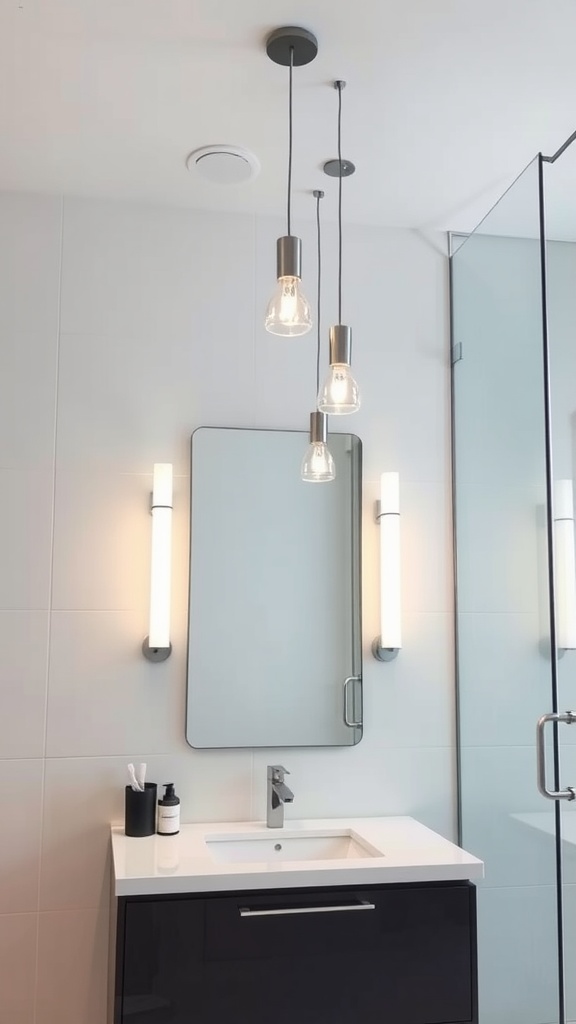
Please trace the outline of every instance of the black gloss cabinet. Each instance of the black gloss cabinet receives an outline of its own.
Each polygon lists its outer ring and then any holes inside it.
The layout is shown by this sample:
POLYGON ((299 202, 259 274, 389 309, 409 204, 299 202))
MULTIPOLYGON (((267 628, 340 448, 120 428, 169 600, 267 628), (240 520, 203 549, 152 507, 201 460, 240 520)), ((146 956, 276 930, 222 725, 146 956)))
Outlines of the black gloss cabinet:
POLYGON ((477 1024, 476 923, 475 887, 469 882, 312 889, 121 898, 118 903, 114 1024, 477 1024))

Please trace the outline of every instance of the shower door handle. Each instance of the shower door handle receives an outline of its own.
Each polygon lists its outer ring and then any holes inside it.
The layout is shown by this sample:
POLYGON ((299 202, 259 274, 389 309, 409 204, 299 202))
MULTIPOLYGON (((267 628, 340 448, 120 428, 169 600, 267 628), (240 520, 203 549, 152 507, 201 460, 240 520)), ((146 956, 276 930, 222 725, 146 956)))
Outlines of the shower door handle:
POLYGON ((557 791, 548 789, 546 783, 545 737, 544 735, 546 724, 550 722, 555 723, 562 723, 570 725, 576 723, 576 712, 568 711, 564 713, 552 713, 541 716, 537 724, 536 744, 537 760, 537 786, 541 794, 548 799, 557 800, 565 799, 571 801, 576 799, 576 789, 572 787, 557 791))

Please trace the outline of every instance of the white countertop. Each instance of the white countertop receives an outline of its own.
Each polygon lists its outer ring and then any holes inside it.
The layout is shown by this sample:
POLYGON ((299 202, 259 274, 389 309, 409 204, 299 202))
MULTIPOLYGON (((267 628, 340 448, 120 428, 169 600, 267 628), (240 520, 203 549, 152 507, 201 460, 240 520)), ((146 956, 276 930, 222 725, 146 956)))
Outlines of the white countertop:
POLYGON ((267 829, 264 822, 220 822, 183 825, 178 836, 126 837, 123 828, 111 827, 115 896, 123 896, 196 892, 215 892, 328 885, 363 885, 481 879, 484 873, 482 862, 410 817, 376 817, 366 818, 291 820, 281 829, 267 829), (325 835, 348 830, 383 854, 359 859, 240 863, 215 860, 204 839, 226 837, 263 838, 278 841, 309 832, 325 835))

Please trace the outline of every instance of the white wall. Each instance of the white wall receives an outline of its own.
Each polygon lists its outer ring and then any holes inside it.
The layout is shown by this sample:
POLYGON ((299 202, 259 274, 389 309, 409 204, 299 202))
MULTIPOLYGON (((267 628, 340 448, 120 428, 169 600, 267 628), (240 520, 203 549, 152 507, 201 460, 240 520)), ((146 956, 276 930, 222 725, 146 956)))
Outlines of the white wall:
MULTIPOLYGON (((188 470, 188 435, 200 424, 306 428, 314 397, 314 338, 284 341, 265 334, 261 316, 274 281, 275 237, 285 231, 280 221, 73 199, 4 194, 0 201, 0 483, 0 821, 0 1021, 22 1024, 104 1024, 108 822, 121 817, 126 761, 147 760, 151 779, 176 782, 185 820, 261 818, 264 813, 265 767, 278 751, 192 751, 184 741, 188 470), (163 665, 149 665, 139 652, 146 630, 150 517, 148 504, 153 461, 173 461, 175 470, 173 657, 163 665)), ((440 250, 411 231, 351 227, 346 230, 344 319, 354 326, 354 367, 363 390, 363 409, 341 429, 354 429, 364 441, 364 570, 365 738, 355 749, 283 750, 296 799, 287 816, 411 813, 449 837, 454 829, 452 594, 449 494, 446 261, 440 250), (404 649, 395 663, 379 665, 368 652, 377 630, 377 530, 371 515, 381 470, 398 469, 402 485, 404 649)), ((334 317, 334 229, 326 227, 326 242, 326 328, 334 317)), ((305 274, 314 297, 314 229, 304 226, 305 274)))

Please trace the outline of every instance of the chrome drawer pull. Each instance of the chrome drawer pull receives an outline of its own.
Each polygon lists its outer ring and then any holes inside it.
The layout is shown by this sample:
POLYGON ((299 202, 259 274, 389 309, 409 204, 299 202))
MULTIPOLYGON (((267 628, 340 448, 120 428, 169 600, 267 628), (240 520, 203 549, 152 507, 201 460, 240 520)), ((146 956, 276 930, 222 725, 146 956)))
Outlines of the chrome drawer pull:
POLYGON ((277 909, 269 909, 255 910, 245 907, 239 907, 240 917, 269 916, 294 915, 301 914, 354 911, 376 910, 375 904, 365 901, 361 901, 356 904, 312 907, 297 907, 277 909))

